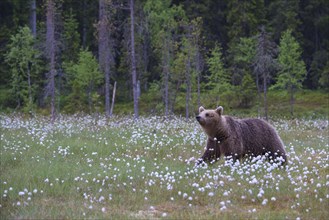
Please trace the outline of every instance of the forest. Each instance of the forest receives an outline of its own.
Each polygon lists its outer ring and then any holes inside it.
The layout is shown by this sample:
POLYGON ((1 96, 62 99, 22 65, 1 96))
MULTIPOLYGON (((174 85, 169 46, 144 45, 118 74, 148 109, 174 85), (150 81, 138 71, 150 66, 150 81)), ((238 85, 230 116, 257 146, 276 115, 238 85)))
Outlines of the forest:
POLYGON ((0 0, 0 111, 9 112, 14 111, 32 114, 40 113, 50 115, 53 121, 59 113, 71 114, 83 112, 90 114, 100 113, 109 117, 115 114, 132 114, 136 119, 141 115, 163 115, 180 114, 187 118, 193 116, 198 106, 203 105, 212 108, 217 105, 237 109, 247 109, 254 108, 258 113, 267 118, 269 93, 282 93, 289 101, 289 113, 293 115, 297 91, 320 91, 326 95, 329 87, 329 2, 325 0, 202 0, 68 0, 0 0))

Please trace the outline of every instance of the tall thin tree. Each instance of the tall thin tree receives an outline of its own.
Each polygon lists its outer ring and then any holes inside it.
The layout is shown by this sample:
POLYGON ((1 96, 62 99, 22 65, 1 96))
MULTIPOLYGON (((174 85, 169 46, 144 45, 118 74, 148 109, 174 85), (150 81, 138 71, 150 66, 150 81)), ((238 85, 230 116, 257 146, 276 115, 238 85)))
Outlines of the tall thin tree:
POLYGON ((33 37, 36 38, 37 25, 36 10, 36 0, 31 0, 30 3, 31 4, 30 7, 31 7, 30 10, 31 11, 30 14, 30 25, 32 32, 33 37))
POLYGON ((110 72, 111 74, 110 65, 111 56, 110 39, 110 34, 109 11, 109 1, 103 0, 99 0, 99 13, 98 36, 98 44, 99 62, 100 68, 103 73, 104 73, 105 77, 105 115, 110 118, 110 72))
POLYGON ((259 97, 260 99, 259 86, 259 76, 262 77, 263 81, 264 103, 264 115, 266 120, 268 120, 268 116, 267 93, 267 85, 273 71, 277 68, 277 64, 274 58, 275 57, 277 52, 276 45, 275 43, 271 41, 269 34, 265 31, 265 27, 261 27, 261 29, 260 33, 257 37, 256 53, 254 63, 254 71, 256 75, 257 85, 259 97))
POLYGON ((134 25, 134 0, 130 0, 130 19, 131 25, 130 23, 131 30, 130 28, 131 36, 131 66, 132 76, 133 90, 134 108, 134 117, 137 118, 139 117, 138 96, 138 89, 137 80, 136 65, 135 48, 135 44, 134 25))
MULTIPOLYGON (((191 72, 191 46, 191 41, 189 38, 186 43, 187 43, 187 52, 186 69, 185 73, 186 87, 186 94, 185 98, 186 104, 186 116, 185 114, 186 120, 189 118, 189 112, 191 96, 191 90, 192 84, 191 86, 192 81, 191 72)), ((190 33, 190 26, 188 29, 188 35, 192 35, 190 33)))
POLYGON ((289 29, 283 33, 280 42, 279 48, 280 52, 278 57, 278 61, 280 65, 280 70, 278 74, 278 80, 276 85, 277 87, 286 89, 290 95, 290 111, 292 118, 294 115, 294 107, 295 99, 294 95, 296 91, 302 87, 302 83, 306 76, 306 69, 304 61, 301 58, 301 51, 300 46, 298 42, 292 34, 292 30, 289 29))
POLYGON ((55 37, 55 14, 56 8, 55 1, 57 0, 47 0, 46 26, 47 30, 46 31, 46 53, 49 60, 49 71, 47 75, 46 97, 48 96, 52 97, 50 102, 51 106, 51 117, 52 123, 55 119, 56 114, 55 107, 55 86, 56 64, 56 47, 57 43, 55 37))

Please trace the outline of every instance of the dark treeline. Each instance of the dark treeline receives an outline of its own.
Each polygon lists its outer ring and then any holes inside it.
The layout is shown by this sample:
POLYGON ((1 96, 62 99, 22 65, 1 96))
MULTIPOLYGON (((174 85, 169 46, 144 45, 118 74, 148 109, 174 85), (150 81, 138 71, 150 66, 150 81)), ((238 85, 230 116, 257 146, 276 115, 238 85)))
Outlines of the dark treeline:
POLYGON ((295 98, 294 94, 299 89, 329 89, 329 64, 328 60, 329 36, 329 3, 325 0, 224 0, 220 1, 210 0, 199 1, 195 0, 139 0, 0 0, 0 31, 0 102, 2 110, 15 110, 32 113, 42 111, 50 113, 54 120, 57 113, 71 113, 83 111, 88 113, 99 112, 112 116, 114 103, 138 117, 139 112, 161 114, 183 113, 188 118, 198 105, 214 106, 219 104, 239 108, 247 108, 257 105, 267 118, 267 91, 272 90, 284 90, 289 95, 292 115, 295 98))

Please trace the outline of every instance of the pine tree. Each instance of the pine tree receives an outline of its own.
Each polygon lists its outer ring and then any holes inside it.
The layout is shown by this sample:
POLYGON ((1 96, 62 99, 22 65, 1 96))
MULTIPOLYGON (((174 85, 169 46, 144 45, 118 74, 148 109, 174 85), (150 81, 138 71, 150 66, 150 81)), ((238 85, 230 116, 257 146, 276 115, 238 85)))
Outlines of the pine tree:
POLYGON ((239 95, 241 98, 241 100, 239 104, 242 107, 246 108, 251 107, 254 102, 255 98, 256 88, 255 82, 252 77, 251 74, 247 73, 248 74, 245 74, 242 80, 241 86, 239 86, 239 95))
POLYGON ((103 0, 99 0, 99 10, 98 33, 98 46, 99 62, 100 70, 104 73, 105 83, 105 113, 107 117, 111 117, 110 110, 110 88, 111 66, 111 61, 113 60, 112 53, 111 37, 110 10, 112 6, 110 1, 103 0))
MULTIPOLYGON (((227 33, 229 38, 228 43, 230 50, 236 46, 239 42, 241 37, 249 37, 253 36, 257 34, 257 28, 265 23, 265 13, 266 11, 264 7, 264 1, 260 0, 245 1, 237 0, 230 0, 227 4, 227 16, 226 16, 228 24, 227 29, 227 33)), ((231 62, 234 57, 230 57, 229 62, 231 62)))
POLYGON ((56 31, 56 23, 55 18, 57 9, 56 6, 56 0, 47 0, 46 4, 47 8, 46 19, 46 55, 48 59, 49 63, 49 71, 47 74, 47 84, 45 89, 46 95, 45 94, 46 97, 50 96, 51 100, 50 99, 51 109, 51 118, 52 122, 54 122, 56 115, 55 102, 56 96, 55 77, 57 74, 56 65, 57 59, 58 41, 55 35, 56 31))
POLYGON ((104 81, 103 77, 99 70, 96 58, 92 54, 89 50, 81 50, 78 56, 78 62, 71 66, 66 68, 66 71, 70 80, 70 83, 72 87, 72 91, 69 97, 69 102, 67 107, 66 105, 66 109, 70 112, 78 106, 80 106, 82 110, 85 102, 88 103, 88 109, 91 114, 94 105, 93 101, 93 97, 96 93, 96 90, 104 81), (83 91, 86 91, 84 96, 83 91))
MULTIPOLYGON (((259 81, 261 77, 263 80, 264 105, 264 109, 265 119, 268 120, 267 92, 268 82, 270 79, 273 73, 277 67, 277 64, 275 59, 276 53, 276 43, 272 42, 270 37, 268 33, 265 31, 265 27, 262 27, 260 33, 257 37, 256 54, 254 60, 254 72, 256 76, 256 82, 258 93, 259 103, 260 101, 260 88, 259 81)), ((258 110, 258 116, 259 114, 259 108, 258 110)))
POLYGON ((303 51, 302 56, 307 66, 308 73, 305 80, 303 84, 306 88, 312 89, 316 89, 320 86, 324 88, 328 88, 323 83, 326 77, 328 80, 328 68, 326 71, 329 54, 329 43, 328 39, 329 33, 329 21, 328 17, 329 9, 329 5, 327 1, 323 0, 310 0, 306 1, 300 1, 300 5, 299 16, 301 20, 301 25, 300 29, 302 33, 303 38, 298 38, 298 35, 293 34, 301 45, 303 51))
POLYGON ((252 72, 252 68, 253 60, 256 54, 256 39, 253 37, 242 37, 239 41, 234 47, 230 49, 230 53, 233 58, 231 69, 232 73, 232 81, 234 85, 241 85, 242 81, 242 77, 243 78, 245 74, 251 74, 252 72))
POLYGON ((298 30, 301 23, 300 18, 298 15, 299 9, 300 0, 273 0, 269 2, 268 11, 268 18, 271 29, 272 28, 274 29, 270 30, 273 32, 273 37, 276 42, 278 41, 283 31, 289 29, 294 30, 294 32, 298 38, 301 38, 301 34, 298 30))
POLYGON ((162 69, 161 79, 163 86, 163 98, 165 106, 165 115, 169 115, 170 103, 170 97, 173 97, 174 94, 170 94, 170 80, 172 69, 172 62, 174 55, 174 45, 175 47, 174 35, 177 31, 179 23, 185 15, 184 16, 184 12, 180 6, 171 5, 171 0, 148 0, 145 4, 144 8, 150 27, 151 39, 152 45, 155 51, 159 57, 161 61, 160 65, 162 69))
POLYGON ((329 91, 329 60, 327 60, 327 61, 320 76, 319 81, 320 86, 326 90, 329 91))
POLYGON ((30 29, 27 26, 20 28, 17 34, 11 37, 11 41, 8 46, 9 52, 5 55, 6 63, 10 66, 12 75, 11 80, 12 91, 16 99, 17 107, 25 106, 25 110, 29 112, 33 111, 34 98, 35 94, 35 83, 38 76, 40 70, 39 63, 36 57, 37 57, 39 53, 34 47, 35 38, 33 36, 30 29))
POLYGON ((211 52, 211 53, 210 57, 206 60, 210 74, 210 75, 208 79, 207 87, 208 87, 212 96, 215 97, 216 103, 216 105, 220 105, 220 96, 224 97, 230 92, 231 88, 230 77, 227 70, 224 68, 224 64, 222 60, 222 55, 221 48, 217 45, 216 45, 211 52))
POLYGON ((129 9, 130 7, 130 29, 131 43, 130 47, 131 47, 130 51, 131 55, 131 72, 132 76, 133 92, 134 112, 134 117, 137 118, 139 117, 139 107, 138 102, 139 104, 139 98, 137 81, 136 62, 135 43, 135 25, 134 4, 134 0, 130 0, 129 9))
POLYGON ((64 23, 63 40, 63 51, 61 55, 62 61, 67 63, 71 62, 75 62, 77 61, 80 47, 80 35, 78 31, 78 22, 72 9, 71 9, 68 14, 64 19, 64 23))
POLYGON ((281 69, 280 69, 276 85, 276 87, 283 88, 287 90, 290 95, 291 115, 293 117, 293 110, 295 99, 294 94, 298 89, 302 88, 302 83, 306 76, 306 70, 304 61, 301 58, 301 49, 299 44, 296 40, 292 35, 292 31, 289 29, 283 33, 280 41, 279 50, 279 55, 278 59, 281 69))

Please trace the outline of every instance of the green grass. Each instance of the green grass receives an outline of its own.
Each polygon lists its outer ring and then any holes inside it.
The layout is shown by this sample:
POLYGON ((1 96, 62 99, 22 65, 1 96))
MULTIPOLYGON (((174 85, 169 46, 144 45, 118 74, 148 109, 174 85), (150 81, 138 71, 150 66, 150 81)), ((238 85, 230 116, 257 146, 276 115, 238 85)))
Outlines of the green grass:
MULTIPOLYGON (((320 90, 305 90, 300 90, 295 93, 294 115, 291 117, 290 108, 290 96, 285 90, 269 90, 267 94, 268 110, 268 114, 269 118, 285 118, 289 119, 294 118, 307 118, 311 119, 324 118, 328 118, 329 114, 329 95, 328 91, 320 90)), ((220 103, 224 108, 225 115, 227 113, 239 116, 243 115, 247 117, 257 117, 258 112, 257 103, 257 95, 255 92, 254 96, 255 98, 253 106, 249 108, 240 108, 236 106, 235 94, 231 99, 229 105, 224 98, 220 103)), ((147 116, 155 114, 163 115, 164 107, 160 100, 156 101, 144 98, 147 94, 141 97, 139 104, 139 110, 141 115, 147 116)), ((114 107, 114 114, 119 115, 133 115, 133 102, 125 102, 123 103, 117 102, 114 107)), ((174 111, 175 114, 185 116, 185 93, 182 92, 177 95, 184 101, 176 100, 174 111)), ((208 94, 203 94, 201 98, 202 100, 201 105, 207 108, 215 108, 217 103, 214 103, 214 98, 209 96, 208 94)), ((190 110, 190 114, 191 116, 198 111, 196 100, 197 97, 194 93, 191 105, 196 107, 190 110)), ((262 117, 264 115, 263 94, 261 94, 260 113, 262 117)))
MULTIPOLYGON (((329 114, 329 96, 328 92, 323 91, 301 90, 294 95, 295 99, 294 110, 294 118, 317 118, 321 117, 328 118, 329 114)), ((284 91, 269 91, 268 97, 269 115, 273 117, 284 117, 291 118, 290 109, 290 96, 284 91)))
POLYGON ((40 117, 29 119, 13 115, 1 115, 0 125, 1 133, 0 159, 1 163, 0 184, 0 219, 14 218, 35 219, 76 219, 81 218, 114 219, 146 219, 157 218, 180 219, 275 219, 329 219, 328 205, 329 201, 328 120, 277 120, 270 122, 276 127, 286 146, 289 159, 288 165, 283 168, 273 168, 273 165, 265 161, 252 162, 242 161, 240 165, 226 166, 223 159, 216 163, 196 170, 193 163, 188 164, 187 160, 193 157, 198 158, 202 153, 206 138, 200 127, 194 120, 186 121, 176 118, 167 121, 160 117, 142 118, 136 121, 127 117, 120 117, 107 120, 102 117, 97 121, 89 116, 63 116, 52 125, 46 117, 40 117))

